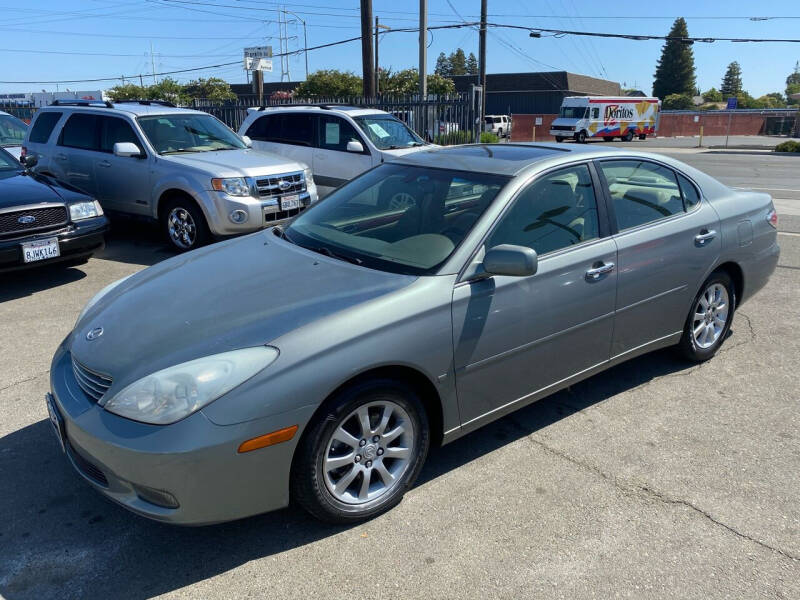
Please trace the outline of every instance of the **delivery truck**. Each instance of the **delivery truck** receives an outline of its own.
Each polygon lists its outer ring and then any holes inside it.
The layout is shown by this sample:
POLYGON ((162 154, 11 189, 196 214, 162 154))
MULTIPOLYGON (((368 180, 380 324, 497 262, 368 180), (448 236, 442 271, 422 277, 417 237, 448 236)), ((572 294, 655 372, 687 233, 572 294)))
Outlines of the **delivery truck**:
POLYGON ((636 136, 643 139, 656 133, 660 108, 660 99, 653 97, 571 96, 563 99, 558 118, 553 121, 550 128, 550 133, 559 142, 569 138, 584 144, 588 138, 601 138, 606 141, 612 141, 615 137, 629 142, 636 136))

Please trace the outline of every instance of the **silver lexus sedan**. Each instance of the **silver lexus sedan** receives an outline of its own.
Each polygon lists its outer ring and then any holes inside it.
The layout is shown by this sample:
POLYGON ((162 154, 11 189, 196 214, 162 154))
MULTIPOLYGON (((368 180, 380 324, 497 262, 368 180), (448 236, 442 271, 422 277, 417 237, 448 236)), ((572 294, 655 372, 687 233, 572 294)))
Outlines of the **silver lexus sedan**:
POLYGON ((89 302, 53 358, 47 407, 59 441, 73 467, 101 493, 140 515, 170 523, 205 524, 236 519, 298 503, 318 518, 340 523, 370 518, 397 504, 416 479, 431 444, 447 443, 521 407, 630 358, 673 345, 690 361, 709 360, 724 342, 737 308, 764 285, 778 262, 777 218, 770 195, 726 187, 698 170, 669 158, 629 150, 547 144, 502 144, 436 148, 409 155, 366 172, 299 216, 285 230, 278 227, 174 257, 109 286, 89 302))

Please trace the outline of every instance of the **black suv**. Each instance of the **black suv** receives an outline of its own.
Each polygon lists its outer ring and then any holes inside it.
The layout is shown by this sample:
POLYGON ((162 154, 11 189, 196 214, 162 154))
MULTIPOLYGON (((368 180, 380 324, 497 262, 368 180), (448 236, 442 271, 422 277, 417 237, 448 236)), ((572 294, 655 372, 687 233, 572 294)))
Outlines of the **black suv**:
MULTIPOLYGON (((108 221, 97 201, 73 188, 47 177, 34 174, 21 165, 13 156, 0 148, 0 272, 62 261, 69 261, 75 263, 85 262, 94 251, 104 248, 104 235, 108 228, 108 221)), ((35 159, 27 158, 27 166, 31 166, 35 159)))

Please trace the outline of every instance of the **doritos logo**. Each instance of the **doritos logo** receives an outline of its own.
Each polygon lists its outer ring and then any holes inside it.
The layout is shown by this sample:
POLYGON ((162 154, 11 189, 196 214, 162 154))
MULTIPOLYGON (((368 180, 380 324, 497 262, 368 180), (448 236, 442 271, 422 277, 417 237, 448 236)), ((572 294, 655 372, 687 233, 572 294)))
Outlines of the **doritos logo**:
POLYGON ((634 116, 634 111, 630 108, 617 105, 605 105, 604 121, 625 120, 633 120, 634 116))

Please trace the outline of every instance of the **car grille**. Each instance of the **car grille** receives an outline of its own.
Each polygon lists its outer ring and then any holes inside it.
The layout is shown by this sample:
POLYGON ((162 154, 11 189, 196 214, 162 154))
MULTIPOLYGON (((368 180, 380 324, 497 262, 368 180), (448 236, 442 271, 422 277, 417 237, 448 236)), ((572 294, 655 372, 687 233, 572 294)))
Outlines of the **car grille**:
POLYGON ((574 127, 572 126, 556 125, 552 125, 551 128, 552 130, 563 131, 574 131, 574 127))
POLYGON ((9 212, 0 213, 0 236, 4 236, 10 234, 17 234, 21 232, 38 231, 60 228, 67 224, 68 220, 68 216, 67 209, 63 206, 56 206, 54 207, 36 208, 16 210, 9 212), (32 218, 31 222, 20 222, 20 218, 26 221, 31 219, 23 219, 26 217, 32 218))
POLYGON ((306 186, 304 176, 302 172, 273 176, 266 178, 256 179, 256 184, 260 198, 265 198, 278 197, 285 194, 296 194, 306 191, 306 186))
POLYGON ((106 476, 102 470, 79 454, 72 445, 71 443, 68 443, 68 447, 70 455, 79 471, 87 477, 102 486, 108 487, 108 481, 106 476))
POLYGON ((96 402, 100 400, 112 384, 112 378, 106 375, 100 374, 87 368, 72 358, 73 373, 79 386, 87 396, 96 402))
POLYGON ((296 216, 306 208, 306 206, 301 204, 299 208, 290 210, 273 212, 264 212, 264 223, 266 224, 278 222, 296 216))

